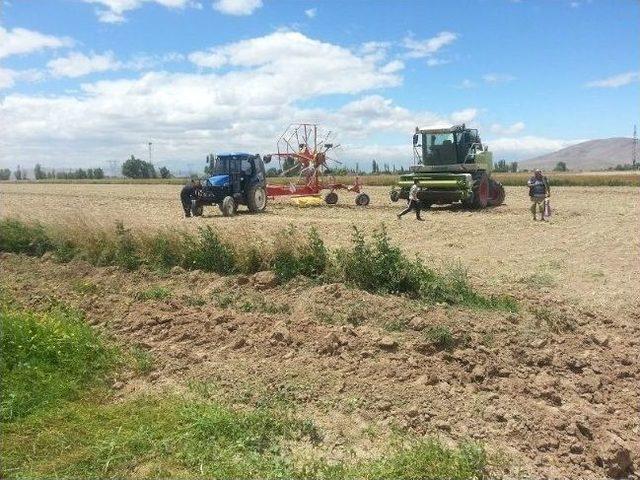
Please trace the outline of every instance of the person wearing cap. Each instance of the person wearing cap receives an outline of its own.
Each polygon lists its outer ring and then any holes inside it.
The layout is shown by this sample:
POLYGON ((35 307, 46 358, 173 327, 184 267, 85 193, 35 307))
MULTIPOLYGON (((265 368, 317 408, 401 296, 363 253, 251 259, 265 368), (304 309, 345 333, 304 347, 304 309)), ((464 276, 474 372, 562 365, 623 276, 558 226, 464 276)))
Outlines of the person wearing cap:
POLYGON ((550 186, 547 177, 543 175, 540 169, 534 169, 534 175, 528 180, 527 184, 529 188, 529 194, 531 201, 531 205, 530 209, 532 213, 534 222, 536 219, 537 221, 536 210, 539 210, 540 214, 540 220, 545 221, 544 211, 545 213, 545 200, 550 197, 550 186))
POLYGON ((418 192, 420 191, 420 187, 418 184, 418 179, 414 179, 414 183, 410 189, 409 194, 408 204, 407 208, 397 215, 397 218, 400 220, 402 216, 411 211, 411 210, 415 210, 416 214, 416 219, 420 221, 425 220, 420 217, 421 209, 420 202, 418 196, 418 192))

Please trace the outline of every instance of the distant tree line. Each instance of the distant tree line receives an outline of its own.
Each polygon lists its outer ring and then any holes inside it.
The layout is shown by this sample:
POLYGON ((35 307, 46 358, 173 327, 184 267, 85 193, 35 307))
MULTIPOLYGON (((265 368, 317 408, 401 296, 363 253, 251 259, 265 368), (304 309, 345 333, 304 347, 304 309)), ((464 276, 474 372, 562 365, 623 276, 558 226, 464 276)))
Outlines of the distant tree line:
POLYGON ((137 158, 133 154, 131 157, 124 162, 122 166, 122 174, 124 177, 138 179, 157 178, 159 177, 164 179, 172 177, 170 170, 166 167, 161 167, 157 173, 153 164, 137 158))
POLYGON ((518 170, 518 162, 513 162, 507 163, 505 159, 500 159, 494 166, 493 171, 503 173, 509 172, 516 173, 518 170))
POLYGON ((49 179, 101 179, 105 177, 104 172, 101 168, 91 168, 85 169, 79 168, 75 170, 65 171, 58 171, 52 170, 44 171, 40 164, 36 164, 34 168, 34 177, 36 180, 49 179))

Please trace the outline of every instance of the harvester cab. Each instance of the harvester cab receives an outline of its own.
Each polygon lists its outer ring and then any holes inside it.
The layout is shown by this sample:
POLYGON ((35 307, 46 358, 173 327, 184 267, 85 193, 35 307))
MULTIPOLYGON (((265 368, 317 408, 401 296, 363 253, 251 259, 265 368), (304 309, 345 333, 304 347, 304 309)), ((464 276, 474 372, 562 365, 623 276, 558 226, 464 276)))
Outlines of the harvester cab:
POLYGON ((481 208, 503 204, 505 194, 502 185, 490 177, 492 168, 492 153, 483 145, 476 129, 469 129, 463 124, 448 128, 426 129, 417 128, 413 136, 414 160, 410 173, 401 175, 398 187, 391 190, 391 201, 408 198, 408 191, 416 178, 421 189, 419 197, 424 208, 436 204, 446 204, 461 202, 465 207, 481 208))
POLYGON ((260 155, 244 153, 228 153, 209 157, 207 171, 210 176, 202 180, 202 189, 199 190, 197 198, 192 202, 192 215, 202 215, 204 205, 217 205, 224 216, 231 216, 235 214, 239 205, 246 205, 250 212, 264 211, 267 202, 266 189, 266 175, 263 161, 260 155))

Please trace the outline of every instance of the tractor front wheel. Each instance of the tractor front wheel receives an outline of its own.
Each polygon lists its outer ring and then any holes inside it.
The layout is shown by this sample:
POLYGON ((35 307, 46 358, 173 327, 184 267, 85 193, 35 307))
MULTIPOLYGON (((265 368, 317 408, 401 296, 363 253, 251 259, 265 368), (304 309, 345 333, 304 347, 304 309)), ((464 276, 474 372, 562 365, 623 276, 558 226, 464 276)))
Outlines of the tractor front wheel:
POLYGON ((370 202, 370 197, 365 193, 361 193, 356 196, 355 200, 355 204, 358 206, 367 206, 370 202))
POLYGON ((222 212, 223 216, 228 217, 235 215, 236 211, 236 202, 232 197, 228 196, 223 199, 223 201, 220 205, 220 209, 222 212))
POLYGON ((337 193, 333 192, 329 192, 325 197, 325 200, 326 204, 331 205, 335 205, 338 201, 338 197, 337 193))
POLYGON ((265 189, 261 186, 254 186, 249 189, 247 196, 247 206, 250 212, 254 212, 252 213, 263 211, 266 207, 267 202, 267 198, 265 189))
POLYGON ((395 203, 396 202, 399 200, 400 196, 400 191, 395 189, 390 192, 390 200, 395 203))

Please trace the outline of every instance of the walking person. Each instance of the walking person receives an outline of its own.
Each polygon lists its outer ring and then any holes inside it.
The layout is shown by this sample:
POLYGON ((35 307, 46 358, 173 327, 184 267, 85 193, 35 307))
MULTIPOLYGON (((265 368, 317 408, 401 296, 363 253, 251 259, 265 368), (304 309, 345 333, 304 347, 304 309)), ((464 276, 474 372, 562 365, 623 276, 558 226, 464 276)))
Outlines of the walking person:
POLYGON ((420 201, 418 195, 420 188, 418 184, 418 179, 414 179, 414 183, 410 189, 409 194, 408 204, 407 208, 397 215, 397 218, 400 220, 402 216, 414 209, 416 215, 416 219, 420 221, 425 221, 421 217, 421 208, 420 201))
POLYGON ((191 180, 189 184, 188 182, 182 189, 180 193, 180 197, 184 212, 186 218, 191 217, 191 212, 192 200, 196 198, 196 191, 198 188, 198 184, 195 180, 191 180))
POLYGON ((545 221, 545 202, 548 202, 550 195, 550 186, 547 177, 542 174, 541 170, 535 168, 534 175, 528 180, 527 184, 529 188, 529 194, 531 201, 531 205, 530 209, 533 216, 533 221, 537 220, 536 210, 538 210, 540 214, 540 220, 545 221))

